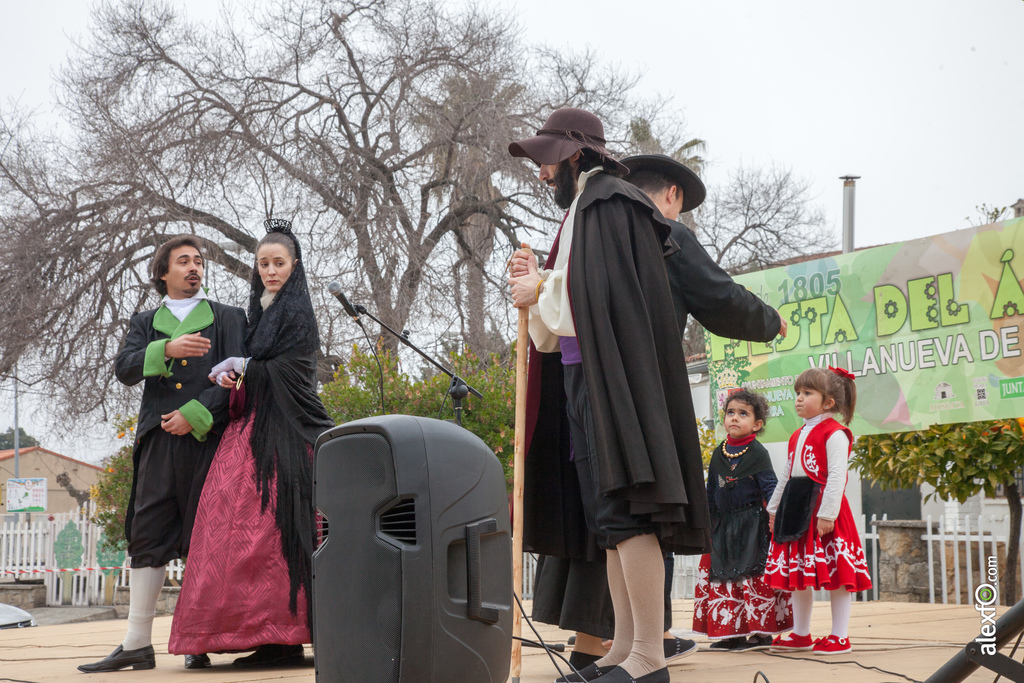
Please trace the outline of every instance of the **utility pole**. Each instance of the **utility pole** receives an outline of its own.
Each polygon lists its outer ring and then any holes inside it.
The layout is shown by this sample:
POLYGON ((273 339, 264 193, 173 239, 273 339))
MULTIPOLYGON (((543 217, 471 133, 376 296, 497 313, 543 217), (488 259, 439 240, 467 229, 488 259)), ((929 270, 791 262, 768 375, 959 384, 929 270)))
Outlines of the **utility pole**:
MULTIPOLYGON (((20 478, 20 441, 19 436, 20 430, 18 416, 18 386, 17 363, 15 360, 14 367, 14 431, 14 479, 20 478)), ((15 515, 15 523, 22 521, 20 513, 15 515)), ((8 491, 8 497, 11 492, 8 491)))

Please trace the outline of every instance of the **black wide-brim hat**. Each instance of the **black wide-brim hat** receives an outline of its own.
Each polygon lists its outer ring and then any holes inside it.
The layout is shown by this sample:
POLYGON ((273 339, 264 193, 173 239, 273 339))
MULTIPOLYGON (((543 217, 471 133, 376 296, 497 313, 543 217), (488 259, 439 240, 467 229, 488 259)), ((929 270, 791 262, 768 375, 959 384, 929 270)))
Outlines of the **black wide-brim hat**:
POLYGON ((694 171, 682 163, 671 157, 661 154, 634 155, 623 159, 621 163, 627 167, 631 173, 643 171, 653 171, 667 176, 682 189, 684 202, 683 201, 682 213, 694 210, 704 202, 707 192, 704 184, 694 171))
POLYGON ((615 171, 623 175, 628 174, 628 169, 612 157, 606 147, 603 125, 599 119, 592 113, 577 108, 563 108, 552 113, 537 134, 533 137, 514 142, 509 145, 509 153, 514 157, 524 157, 530 159, 539 165, 555 165, 569 158, 579 150, 589 149, 599 154, 606 169, 615 171))

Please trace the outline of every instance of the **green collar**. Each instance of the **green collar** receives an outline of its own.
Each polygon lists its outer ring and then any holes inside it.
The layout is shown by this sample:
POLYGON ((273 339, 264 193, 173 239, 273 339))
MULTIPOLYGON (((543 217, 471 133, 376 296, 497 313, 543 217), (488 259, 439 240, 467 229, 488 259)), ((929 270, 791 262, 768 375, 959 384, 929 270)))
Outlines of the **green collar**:
POLYGON ((153 325, 155 330, 167 335, 172 339, 204 329, 214 323, 214 316, 208 300, 204 299, 180 322, 165 305, 161 305, 154 316, 153 325))

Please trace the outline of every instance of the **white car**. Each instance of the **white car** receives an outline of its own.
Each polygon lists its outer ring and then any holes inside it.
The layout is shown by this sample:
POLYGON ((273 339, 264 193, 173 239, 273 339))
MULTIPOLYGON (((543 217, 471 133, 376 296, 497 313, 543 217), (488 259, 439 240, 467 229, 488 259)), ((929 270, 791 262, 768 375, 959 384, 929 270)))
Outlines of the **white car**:
POLYGON ((32 627, 37 625, 35 620, 29 612, 13 606, 5 604, 0 604, 0 629, 32 627))

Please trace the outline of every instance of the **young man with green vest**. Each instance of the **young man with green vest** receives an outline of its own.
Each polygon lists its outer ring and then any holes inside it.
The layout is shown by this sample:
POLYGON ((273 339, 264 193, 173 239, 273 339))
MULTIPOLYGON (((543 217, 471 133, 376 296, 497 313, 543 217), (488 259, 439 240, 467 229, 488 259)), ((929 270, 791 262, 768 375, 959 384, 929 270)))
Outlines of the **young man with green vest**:
MULTIPOLYGON (((205 267, 199 239, 184 234, 168 241, 155 251, 151 266, 151 281, 163 298, 159 308, 133 315, 123 347, 114 364, 118 380, 129 387, 145 381, 133 453, 134 475, 124 528, 131 560, 130 601, 127 635, 123 643, 102 661, 78 667, 86 673, 120 670, 125 668, 148 669, 156 667, 151 638, 152 624, 168 561, 187 555, 189 539, 205 477, 227 418, 230 391, 215 384, 209 378, 212 367, 225 358, 244 356, 245 311, 208 300, 201 285, 205 267)), ((186 661, 186 668, 209 667, 209 659, 202 654, 186 661)))

